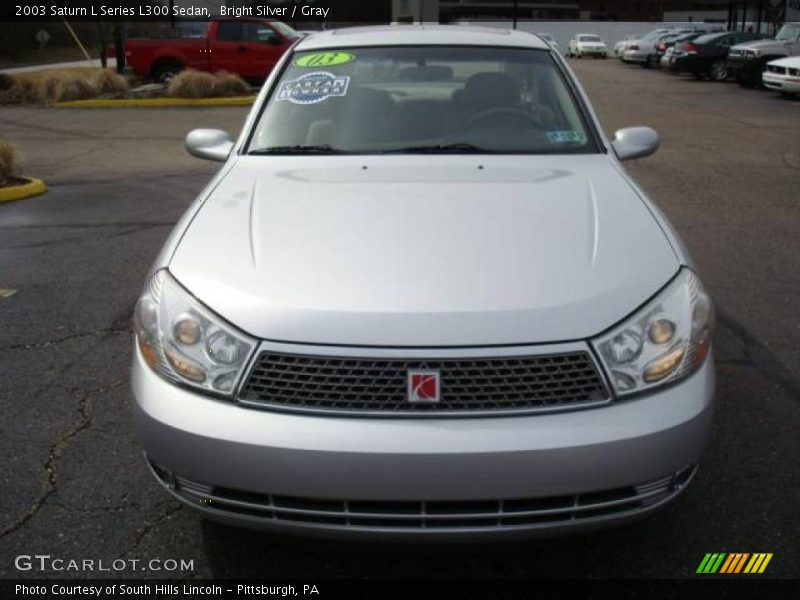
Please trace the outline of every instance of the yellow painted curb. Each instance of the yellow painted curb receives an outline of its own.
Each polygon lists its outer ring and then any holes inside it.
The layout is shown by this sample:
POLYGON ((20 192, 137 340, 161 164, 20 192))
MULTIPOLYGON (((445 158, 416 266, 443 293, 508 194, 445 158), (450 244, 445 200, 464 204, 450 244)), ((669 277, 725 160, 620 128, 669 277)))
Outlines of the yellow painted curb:
POLYGON ((26 183, 14 186, 6 187, 0 187, 0 202, 5 202, 19 200, 39 195, 46 192, 47 188, 42 180, 31 178, 26 178, 26 183))
POLYGON ((211 98, 150 98, 128 99, 98 99, 82 100, 56 103, 55 107, 76 108, 124 108, 147 107, 235 107, 252 105, 256 97, 257 96, 246 96, 211 98))

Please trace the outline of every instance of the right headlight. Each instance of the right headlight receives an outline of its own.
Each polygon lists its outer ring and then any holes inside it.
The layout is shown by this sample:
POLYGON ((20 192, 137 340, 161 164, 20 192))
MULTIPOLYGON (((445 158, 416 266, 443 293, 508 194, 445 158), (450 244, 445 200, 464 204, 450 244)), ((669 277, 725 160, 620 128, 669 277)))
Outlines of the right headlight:
POLYGON ((689 269, 683 268, 662 292, 636 313, 609 331, 592 340, 592 344, 605 367, 617 394, 621 396, 639 392, 686 377, 701 367, 711 347, 714 324, 714 315, 712 302, 697 276, 689 269))
POLYGON ((165 269, 155 273, 137 303, 134 316, 134 327, 137 341, 142 357, 152 370, 169 381, 228 396, 232 395, 243 374, 244 368, 256 345, 256 341, 223 321, 199 302, 178 283, 165 269))

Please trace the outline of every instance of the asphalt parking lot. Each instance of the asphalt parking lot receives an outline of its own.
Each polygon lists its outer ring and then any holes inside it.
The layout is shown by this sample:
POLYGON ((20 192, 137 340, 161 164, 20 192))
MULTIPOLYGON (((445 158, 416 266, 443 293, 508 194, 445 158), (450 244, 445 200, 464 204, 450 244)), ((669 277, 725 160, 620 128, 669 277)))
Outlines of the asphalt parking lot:
POLYGON ((15 570, 15 556, 45 554, 66 559, 193 559, 190 571, 73 572, 68 575, 189 578, 247 576, 269 578, 376 577, 690 577, 706 552, 774 552, 767 575, 800 578, 797 501, 800 484, 800 320, 797 316, 800 294, 800 103, 774 94, 668 75, 608 61, 571 61, 595 105, 607 133, 627 125, 650 125, 662 133, 662 149, 653 157, 628 164, 631 172, 664 210, 683 237, 717 303, 718 406, 713 436, 699 474, 686 494, 666 510, 639 524, 596 534, 504 546, 379 548, 283 539, 206 524, 160 490, 146 469, 133 429, 128 374, 132 347, 131 312, 147 269, 177 218, 214 172, 214 166, 189 157, 182 149, 183 135, 193 127, 210 126, 239 131, 246 109, 145 109, 109 110, 0 108, 0 131, 24 154, 27 173, 46 179, 51 191, 43 197, 0 206, 0 287, 19 290, 12 298, 0 299, 0 387, 0 445, 5 459, 0 470, 0 577, 55 577, 66 573, 15 570))

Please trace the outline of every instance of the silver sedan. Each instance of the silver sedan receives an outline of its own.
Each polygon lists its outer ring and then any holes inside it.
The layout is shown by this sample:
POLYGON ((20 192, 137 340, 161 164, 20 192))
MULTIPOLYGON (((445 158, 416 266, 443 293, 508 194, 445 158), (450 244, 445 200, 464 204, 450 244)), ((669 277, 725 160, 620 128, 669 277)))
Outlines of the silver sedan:
POLYGON ((624 170, 621 162, 654 153, 659 136, 647 127, 624 128, 608 141, 579 83, 557 52, 534 35, 470 27, 413 26, 340 30, 308 36, 292 47, 266 82, 237 140, 218 130, 196 130, 186 138, 189 152, 224 164, 178 224, 155 262, 136 306, 132 381, 137 423, 149 467, 166 490, 211 520, 277 531, 384 539, 506 538, 584 530, 642 518, 677 498, 695 474, 711 426, 714 388, 712 303, 674 229, 624 170))

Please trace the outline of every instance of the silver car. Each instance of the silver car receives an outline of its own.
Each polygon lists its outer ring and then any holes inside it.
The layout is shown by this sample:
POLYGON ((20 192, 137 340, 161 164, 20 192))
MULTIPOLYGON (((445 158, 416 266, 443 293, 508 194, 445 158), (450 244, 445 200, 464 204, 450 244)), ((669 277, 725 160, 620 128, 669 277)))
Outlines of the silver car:
POLYGON ((154 265, 135 310, 135 346, 132 377, 137 422, 148 464, 165 489, 209 519, 272 531, 387 539, 494 539, 585 530, 640 518, 675 500, 695 474, 711 425, 714 387, 712 305, 681 242, 660 211, 630 179, 620 162, 655 152, 659 136, 648 128, 623 129, 607 141, 585 93, 565 62, 544 42, 531 34, 473 27, 407 26, 346 29, 316 34, 297 42, 267 80, 236 142, 218 130, 196 130, 186 138, 190 153, 225 164, 176 226, 154 265))

